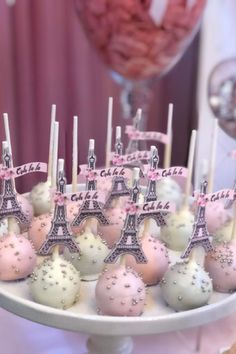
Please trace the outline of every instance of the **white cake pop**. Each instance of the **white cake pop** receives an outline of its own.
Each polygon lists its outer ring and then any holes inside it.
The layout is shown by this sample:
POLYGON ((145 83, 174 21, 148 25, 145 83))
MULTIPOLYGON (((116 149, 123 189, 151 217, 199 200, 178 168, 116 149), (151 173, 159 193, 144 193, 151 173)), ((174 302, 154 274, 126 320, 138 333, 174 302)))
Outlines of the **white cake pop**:
POLYGON ((166 246, 171 249, 177 251, 183 251, 187 245, 192 232, 194 220, 194 216, 188 209, 184 208, 176 212, 177 213, 170 214, 165 217, 166 225, 162 226, 160 235, 161 239, 165 242, 166 246))
POLYGON ((74 303, 78 301, 78 298, 80 286, 80 280, 79 273, 74 267, 74 266, 67 261, 61 256, 55 254, 50 258, 46 259, 35 268, 31 276, 31 279, 29 283, 29 287, 32 298, 38 303, 56 308, 65 309, 71 307, 74 303))
POLYGON ((183 199, 182 191, 179 185, 172 178, 168 177, 161 179, 157 181, 157 191, 158 199, 162 201, 170 201, 174 203, 175 203, 177 209, 180 207, 183 199))
POLYGON ((80 234, 74 239, 80 250, 82 254, 70 254, 66 248, 64 254, 65 258, 71 262, 80 272, 82 280, 96 280, 104 268, 105 264, 104 265, 104 260, 108 254, 109 250, 104 241, 98 236, 94 235, 90 228, 86 227, 84 233, 80 234))
POLYGON ((189 260, 187 261, 179 262, 171 266, 164 276, 161 282, 161 292, 164 299, 166 303, 176 311, 182 311, 191 309, 199 307, 207 304, 212 294, 212 282, 209 276, 201 266, 194 260, 189 260))
POLYGON ((138 316, 142 314, 144 308, 146 293, 145 285, 137 273, 132 268, 121 265, 114 268, 105 270, 98 280, 95 292, 97 308, 98 308, 98 313, 103 315, 118 316, 138 316))

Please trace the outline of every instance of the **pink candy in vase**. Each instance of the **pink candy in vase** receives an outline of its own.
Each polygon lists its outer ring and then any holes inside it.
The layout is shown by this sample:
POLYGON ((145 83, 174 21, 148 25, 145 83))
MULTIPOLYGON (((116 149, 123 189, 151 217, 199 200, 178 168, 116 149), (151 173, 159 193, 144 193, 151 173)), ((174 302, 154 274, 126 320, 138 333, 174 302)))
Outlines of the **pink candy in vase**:
POLYGON ((88 37, 101 55, 107 66, 127 79, 138 80, 142 80, 154 75, 159 75, 168 70, 179 58, 189 43, 198 26, 206 1, 202 0, 189 1, 185 0, 168 0, 164 1, 154 0, 141 1, 135 0, 95 0, 85 1, 77 0, 76 5, 80 19, 86 32, 88 37))

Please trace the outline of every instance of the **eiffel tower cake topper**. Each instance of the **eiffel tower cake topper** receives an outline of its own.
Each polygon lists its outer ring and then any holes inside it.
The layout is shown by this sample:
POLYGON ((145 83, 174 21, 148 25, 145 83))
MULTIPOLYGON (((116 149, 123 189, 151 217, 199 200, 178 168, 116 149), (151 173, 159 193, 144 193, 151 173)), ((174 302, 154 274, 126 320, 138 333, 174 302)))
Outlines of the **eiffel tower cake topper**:
POLYGON ((15 218, 23 225, 29 224, 29 219, 27 215, 23 211, 17 200, 17 193, 15 187, 13 175, 14 175, 12 168, 12 158, 9 152, 9 148, 8 144, 5 140, 2 144, 3 148, 3 153, 2 157, 3 163, 1 167, 2 188, 2 192, 0 198, 0 220, 11 217, 15 218))
MULTIPOLYGON (((111 207, 110 206, 114 198, 125 196, 130 196, 130 191, 128 187, 126 186, 125 179, 123 176, 114 176, 112 180, 112 187, 105 204, 105 208, 111 207)), ((120 160, 123 153, 123 144, 121 141, 121 127, 117 125, 116 129, 116 133, 115 154, 115 160, 118 162, 114 163, 118 166, 123 163, 120 160)))
MULTIPOLYGON (((157 148, 155 146, 151 146, 150 168, 147 174, 148 180, 148 184, 145 197, 145 203, 157 201, 158 199, 156 191, 157 188, 156 183, 158 176, 158 170, 159 157, 157 148)), ((166 224, 164 217, 162 216, 167 214, 159 211, 153 211, 151 214, 150 212, 144 213, 146 212, 142 213, 138 216, 138 226, 144 219, 149 218, 153 218, 156 222, 158 226, 162 226, 166 225, 166 224)))
MULTIPOLYGON (((101 206, 101 203, 93 199, 89 199, 84 201, 81 206, 78 214, 75 218, 72 223, 72 226, 79 226, 85 219, 92 218, 96 218, 101 224, 105 225, 109 225, 109 222, 104 213, 101 206)), ((88 170, 86 178, 87 178, 86 183, 86 189, 89 191, 95 191, 96 189, 96 173, 95 168, 96 160, 96 156, 94 153, 94 146, 95 144, 94 139, 90 139, 89 142, 88 165, 88 170)))
POLYGON ((131 254, 135 258, 137 263, 147 263, 147 260, 145 256, 138 238, 137 212, 137 208, 136 204, 138 200, 138 196, 140 191, 138 184, 139 174, 139 168, 134 168, 134 179, 133 186, 131 194, 131 197, 126 210, 127 214, 124 224, 124 228, 122 229, 121 236, 119 240, 116 244, 114 248, 110 253, 104 260, 105 263, 115 263, 119 256, 126 253, 131 254))
POLYGON ((53 219, 52 218, 51 228, 49 232, 45 241, 41 247, 38 252, 39 255, 48 255, 53 247, 57 245, 61 244, 67 247, 71 253, 81 253, 76 243, 73 238, 72 232, 68 222, 66 212, 65 197, 65 193, 66 179, 64 175, 64 160, 59 159, 58 177, 57 184, 57 191, 54 198, 55 205, 53 219))
POLYGON ((193 248, 198 246, 202 246, 204 248, 205 252, 209 252, 213 250, 212 243, 211 245, 209 233, 206 226, 205 214, 206 202, 206 196, 207 182, 205 181, 201 183, 201 187, 200 194, 198 197, 197 204, 198 202, 198 207, 191 237, 187 247, 183 254, 182 253, 181 258, 187 258, 190 254, 193 248))

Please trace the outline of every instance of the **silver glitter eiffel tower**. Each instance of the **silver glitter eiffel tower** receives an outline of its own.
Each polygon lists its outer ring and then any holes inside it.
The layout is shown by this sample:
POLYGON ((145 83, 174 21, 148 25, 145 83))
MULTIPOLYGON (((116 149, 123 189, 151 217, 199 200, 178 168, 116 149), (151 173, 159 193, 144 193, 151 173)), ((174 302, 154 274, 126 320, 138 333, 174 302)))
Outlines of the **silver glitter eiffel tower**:
POLYGON ((59 171, 58 176, 57 186, 57 190, 60 194, 61 202, 55 202, 54 215, 51 224, 51 228, 49 232, 45 241, 41 247, 38 252, 39 255, 48 255, 53 247, 57 245, 61 244, 67 247, 71 253, 81 253, 76 243, 73 238, 72 232, 69 225, 66 214, 66 207, 64 199, 66 180, 64 176, 64 171, 59 171))
POLYGON ((195 222, 194 222, 192 235, 187 247, 183 254, 182 253, 181 258, 187 258, 191 252, 194 247, 198 246, 202 246, 205 250, 207 252, 212 251, 213 249, 212 245, 209 238, 209 233, 206 226, 205 213, 205 207, 206 202, 204 201, 204 197, 206 194, 207 183, 205 180, 201 185, 201 189, 199 199, 200 197, 200 200, 197 211, 195 222))
MULTIPOLYGON (((147 263, 147 260, 144 254, 138 239, 137 220, 137 216, 135 212, 128 211, 122 231, 120 239, 117 243, 114 248, 109 255, 105 258, 104 263, 114 263, 120 255, 127 253, 133 255, 135 258, 137 263, 147 263)), ((139 193, 140 189, 139 189, 137 180, 134 180, 134 184, 132 190, 131 203, 137 203, 139 193)))
MULTIPOLYGON (((95 200, 85 200, 82 204, 78 214, 75 218, 71 224, 73 226, 79 226, 85 219, 90 218, 92 217, 97 219, 101 224, 105 225, 109 225, 109 222, 105 215, 99 202, 95 200)), ((94 153, 94 147, 90 148, 89 147, 88 162, 88 169, 92 171, 95 169, 96 160, 96 156, 94 153)), ((95 178, 90 179, 87 176, 86 186, 87 191, 92 191, 96 190, 96 182, 95 178)))
MULTIPOLYGON (((130 189, 126 186, 125 179, 123 176, 115 176, 112 180, 112 187, 105 204, 104 208, 109 208, 113 200, 113 199, 124 196, 130 196, 130 189)), ((118 126, 116 132, 117 132, 116 136, 115 151, 116 155, 121 156, 122 156, 123 152, 123 143, 121 142, 120 131, 119 127, 118 126)))
MULTIPOLYGON (((138 217, 138 225, 146 218, 151 218, 155 220, 158 226, 162 226, 166 225, 165 219, 164 219, 163 215, 166 215, 166 213, 158 212, 153 211, 153 213, 147 212, 149 213, 141 213, 138 217)), ((147 191, 145 197, 145 202, 148 202, 157 201, 158 197, 157 198, 156 187, 156 180, 150 178, 148 182, 147 191)), ((158 151, 156 147, 152 146, 151 149, 150 170, 156 171, 158 167, 159 159, 158 151)))
MULTIPOLYGON (((5 218, 12 217, 16 218, 21 224, 26 225, 30 222, 27 216, 22 210, 22 209, 17 200, 17 193, 15 189, 13 178, 13 177, 10 176, 6 178, 3 178, 2 187, 2 193, 0 197, 0 220, 1 220, 5 218)), ((3 168, 5 168, 7 174, 7 170, 8 170, 8 172, 12 165, 11 155, 9 153, 9 148, 4 148, 3 151, 3 168)))

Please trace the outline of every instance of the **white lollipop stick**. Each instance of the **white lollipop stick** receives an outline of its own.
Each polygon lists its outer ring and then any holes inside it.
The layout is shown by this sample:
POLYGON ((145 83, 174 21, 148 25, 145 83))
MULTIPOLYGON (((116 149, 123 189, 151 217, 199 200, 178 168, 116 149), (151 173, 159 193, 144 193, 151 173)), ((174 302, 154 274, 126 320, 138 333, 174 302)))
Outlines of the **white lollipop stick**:
POLYGON ((54 103, 51 108, 51 121, 50 130, 49 147, 48 165, 47 181, 48 180, 51 184, 52 178, 52 169, 53 151, 53 143, 54 125, 56 117, 56 106, 54 103))
POLYGON ((59 171, 62 172, 64 171, 64 159, 58 159, 58 173, 59 171))
POLYGON ((183 204, 183 208, 187 208, 188 206, 188 202, 191 191, 191 184, 193 172, 193 167, 195 150, 196 142, 196 137, 197 133, 196 130, 192 130, 192 134, 191 135, 189 151, 188 158, 188 162, 187 166, 188 170, 188 173, 186 181, 185 190, 185 195, 183 204))
POLYGON ((172 143, 172 130, 173 112, 173 105, 171 102, 168 107, 168 115, 167 130, 167 134, 169 141, 165 146, 164 155, 164 167, 165 169, 170 167, 171 163, 171 159, 172 143))
POLYGON ((139 180, 140 172, 140 168, 136 167, 134 167, 133 172, 133 181, 138 181, 139 180))
POLYGON ((216 147, 218 135, 218 119, 214 119, 213 132, 212 142, 210 160, 210 164, 208 178, 208 193, 212 193, 213 192, 214 180, 215 169, 216 155, 216 147))
POLYGON ((107 169, 110 165, 110 158, 112 139, 112 120, 113 102, 113 98, 111 97, 109 97, 108 106, 108 111, 107 126, 107 130, 106 147, 106 158, 105 165, 107 169))
POLYGON ((78 160, 78 117, 76 116, 74 116, 73 121, 73 142, 72 161, 72 191, 73 193, 77 191, 77 178, 78 160))
POLYGON ((58 153, 58 148, 59 130, 59 124, 58 122, 54 122, 54 130, 53 147, 53 152, 52 169, 52 188, 56 188, 57 175, 57 171, 58 153))
POLYGON ((12 165, 13 167, 13 162, 12 149, 10 133, 9 122, 8 114, 7 113, 3 113, 4 125, 5 134, 6 142, 7 140, 10 156, 11 154, 12 165))
POLYGON ((119 139, 121 139, 121 126, 116 126, 116 137, 117 141, 119 139))

